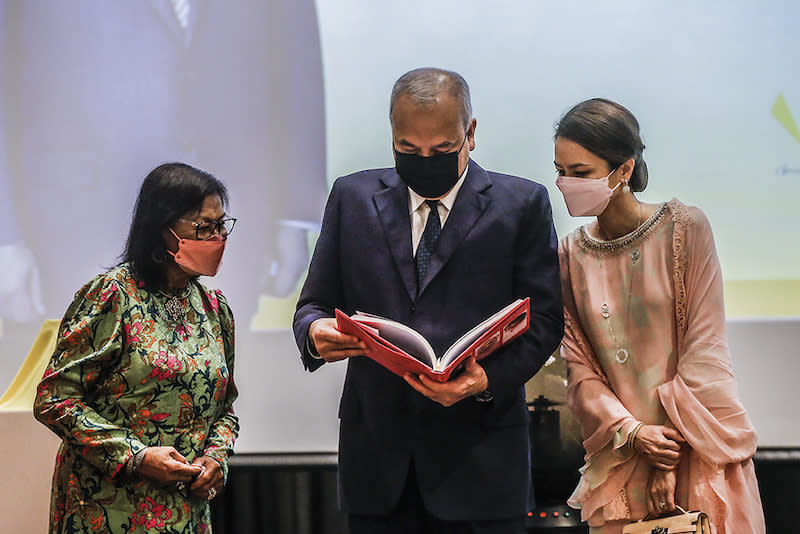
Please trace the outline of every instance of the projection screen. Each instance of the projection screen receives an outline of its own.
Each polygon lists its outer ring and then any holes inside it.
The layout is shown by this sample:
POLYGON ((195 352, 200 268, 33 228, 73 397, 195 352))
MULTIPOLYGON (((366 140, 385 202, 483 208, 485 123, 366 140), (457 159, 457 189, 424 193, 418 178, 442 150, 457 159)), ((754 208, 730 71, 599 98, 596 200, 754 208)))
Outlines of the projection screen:
POLYGON ((353 0, 190 0, 178 8, 169 0, 145 0, 138 2, 0 0, 0 104, 0 392, 12 381, 44 318, 60 318, 75 291, 95 274, 115 264, 123 247, 138 186, 149 170, 165 161, 184 161, 217 175, 231 190, 230 214, 240 218, 228 244, 221 274, 203 282, 223 289, 237 318, 237 410, 242 422, 237 452, 336 451, 337 407, 345 364, 327 365, 311 375, 303 370, 289 327, 329 187, 335 177, 365 168, 393 166, 388 111, 390 86, 403 72, 419 66, 439 66, 460 72, 470 84, 477 123, 475 158, 483 167, 540 181, 549 189, 559 237, 588 220, 570 218, 554 181, 552 139, 554 122, 575 103, 594 96, 611 98, 631 109, 641 124, 651 183, 640 198, 651 203, 676 198, 703 209, 712 223, 725 279, 731 349, 743 400, 765 446, 800 446, 800 429, 792 412, 798 400, 793 378, 800 375, 800 247, 796 246, 800 196, 800 32, 800 4, 786 0, 726 2, 455 1, 368 2, 353 0))

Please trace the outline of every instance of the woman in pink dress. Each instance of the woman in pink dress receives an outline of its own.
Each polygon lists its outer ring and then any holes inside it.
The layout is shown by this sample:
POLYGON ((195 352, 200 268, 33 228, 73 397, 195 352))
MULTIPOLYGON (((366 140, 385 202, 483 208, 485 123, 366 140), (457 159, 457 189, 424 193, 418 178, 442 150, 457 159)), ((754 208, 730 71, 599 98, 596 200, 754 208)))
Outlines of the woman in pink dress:
POLYGON ((609 100, 593 99, 575 105, 558 123, 555 136, 556 181, 572 216, 597 216, 593 221, 565 236, 559 245, 566 325, 561 351, 568 367, 568 404, 581 425, 586 453, 581 479, 568 503, 580 509, 593 534, 620 533, 624 525, 647 515, 669 514, 677 507, 707 512, 717 534, 765 533, 763 514, 752 458, 758 441, 752 425, 739 400, 727 343, 721 273, 710 225, 702 211, 674 199, 660 204, 643 204, 633 194, 646 188, 648 177, 637 120, 627 109, 609 100))

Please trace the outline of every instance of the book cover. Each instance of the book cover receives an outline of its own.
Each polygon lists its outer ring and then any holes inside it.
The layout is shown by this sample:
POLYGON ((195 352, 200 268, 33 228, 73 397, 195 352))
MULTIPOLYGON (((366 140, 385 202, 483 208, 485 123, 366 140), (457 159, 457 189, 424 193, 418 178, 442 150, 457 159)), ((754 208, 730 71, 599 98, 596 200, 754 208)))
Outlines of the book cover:
POLYGON ((393 320, 362 312, 349 316, 337 308, 336 312, 337 328, 342 332, 356 336, 365 343, 367 356, 399 376, 411 373, 416 375, 423 374, 438 382, 446 382, 465 360, 474 354, 477 361, 481 360, 518 337, 530 327, 530 298, 517 300, 492 315, 465 333, 440 356, 436 355, 430 344, 422 335, 406 325, 393 320))

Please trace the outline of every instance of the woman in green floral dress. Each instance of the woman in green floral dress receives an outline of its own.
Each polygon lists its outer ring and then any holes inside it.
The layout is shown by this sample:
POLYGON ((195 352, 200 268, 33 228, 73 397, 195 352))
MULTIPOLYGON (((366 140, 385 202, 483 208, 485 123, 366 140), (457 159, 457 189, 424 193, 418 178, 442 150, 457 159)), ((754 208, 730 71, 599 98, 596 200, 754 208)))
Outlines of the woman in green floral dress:
POLYGON ((211 175, 187 165, 174 163, 158 166, 143 180, 121 264, 93 279, 77 292, 61 323, 56 349, 40 384, 34 407, 35 417, 63 439, 56 458, 51 500, 50 533, 211 533, 208 501, 223 489, 239 423, 231 408, 237 392, 233 382, 234 320, 226 300, 218 290, 209 290, 197 281, 198 275, 216 275, 228 234, 236 220, 226 217, 227 193, 224 185, 211 175))

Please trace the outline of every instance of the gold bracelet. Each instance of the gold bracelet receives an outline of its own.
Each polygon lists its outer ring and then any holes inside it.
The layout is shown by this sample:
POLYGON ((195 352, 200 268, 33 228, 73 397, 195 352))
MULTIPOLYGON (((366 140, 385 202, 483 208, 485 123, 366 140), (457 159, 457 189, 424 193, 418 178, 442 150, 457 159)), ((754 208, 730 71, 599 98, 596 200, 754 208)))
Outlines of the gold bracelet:
POLYGON ((638 432, 644 424, 643 422, 639 422, 631 432, 628 437, 627 443, 630 448, 634 450, 634 446, 635 438, 638 433, 638 432))

